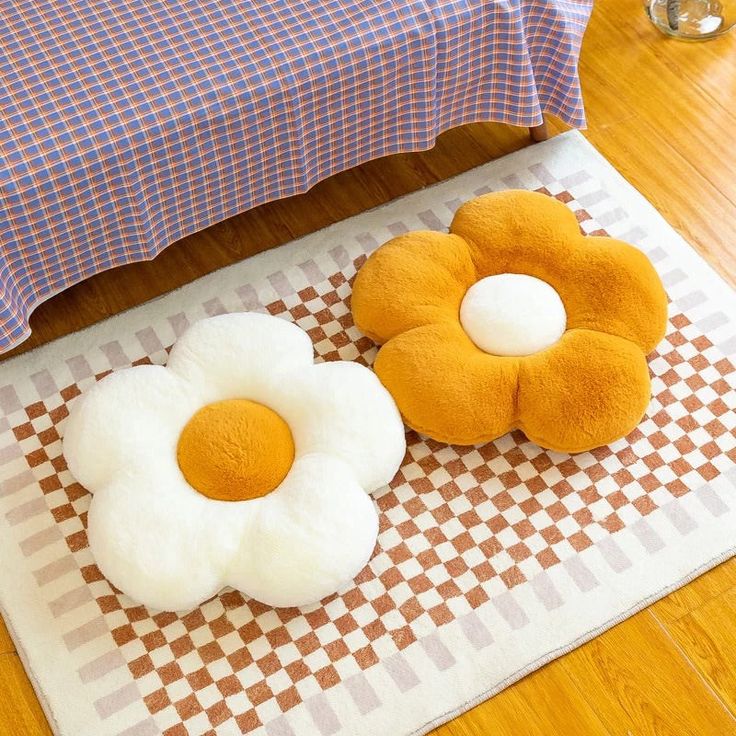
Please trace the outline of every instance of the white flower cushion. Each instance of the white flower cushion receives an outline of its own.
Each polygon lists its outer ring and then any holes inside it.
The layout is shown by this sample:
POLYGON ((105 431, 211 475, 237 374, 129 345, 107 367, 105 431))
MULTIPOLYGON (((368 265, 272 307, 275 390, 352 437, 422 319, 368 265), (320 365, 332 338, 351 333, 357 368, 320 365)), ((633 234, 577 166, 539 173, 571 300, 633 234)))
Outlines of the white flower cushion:
POLYGON ((403 423, 392 399, 371 370, 354 363, 313 363, 312 341, 297 326, 278 318, 253 312, 217 316, 194 324, 173 347, 167 367, 141 366, 117 371, 104 378, 76 401, 64 428, 64 451, 70 471, 92 494, 87 536, 99 568, 116 587, 151 609, 189 610, 228 585, 273 606, 301 606, 316 602, 349 582, 367 564, 376 542, 379 519, 369 493, 387 484, 397 471, 406 450, 403 423), (293 438, 293 462, 278 486, 260 497, 234 501, 212 499, 189 484, 176 455, 183 428, 205 406, 230 399, 247 399, 269 408, 286 422, 293 438))

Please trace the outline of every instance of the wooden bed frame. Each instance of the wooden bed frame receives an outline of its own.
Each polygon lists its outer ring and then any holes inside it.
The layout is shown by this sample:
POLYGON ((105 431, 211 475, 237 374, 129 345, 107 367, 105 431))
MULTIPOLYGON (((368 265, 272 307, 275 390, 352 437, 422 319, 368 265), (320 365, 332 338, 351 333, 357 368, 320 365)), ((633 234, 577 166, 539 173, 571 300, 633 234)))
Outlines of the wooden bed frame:
POLYGON ((534 143, 539 142, 547 140, 549 137, 549 133, 546 121, 540 125, 529 128, 531 138, 534 143))

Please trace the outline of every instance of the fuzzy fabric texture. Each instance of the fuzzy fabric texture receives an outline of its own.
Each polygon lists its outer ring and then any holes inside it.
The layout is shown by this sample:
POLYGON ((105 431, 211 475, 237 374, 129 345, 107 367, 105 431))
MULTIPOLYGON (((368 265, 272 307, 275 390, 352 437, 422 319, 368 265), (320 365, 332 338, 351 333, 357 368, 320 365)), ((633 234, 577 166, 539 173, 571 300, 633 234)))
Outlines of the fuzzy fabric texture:
MULTIPOLYGON (((404 426, 392 398, 371 371, 359 364, 334 362, 314 365, 311 340, 301 329, 282 319, 253 312, 221 315, 195 323, 173 346, 167 367, 145 365, 113 372, 75 401, 64 429, 63 450, 71 473, 94 495, 89 509, 88 538, 98 566, 115 586, 150 609, 189 610, 229 585, 265 603, 277 606, 299 606, 314 603, 348 583, 369 561, 378 533, 378 517, 369 493, 391 481, 405 454, 404 426), (267 495, 242 501, 213 500, 189 485, 176 459, 182 431, 201 410, 244 398, 282 419, 293 439, 293 460, 283 480, 267 495)), ((189 452, 213 453, 222 451, 204 437, 192 437, 189 452)), ((263 438, 252 437, 251 448, 264 452, 263 438)), ((274 439, 284 440, 282 428, 274 439)))
POLYGON ((279 415, 264 405, 247 399, 230 399, 209 404, 197 411, 182 430, 177 447, 177 461, 186 480, 194 489, 210 498, 228 501, 246 500, 263 496, 275 489, 284 479, 293 464, 294 456, 294 442, 289 427, 279 415))
POLYGON ((501 356, 523 356, 537 352, 554 344, 564 333, 566 326, 566 313, 560 297, 551 286, 537 278, 523 274, 508 273, 485 277, 469 288, 461 304, 459 317, 462 327, 474 343, 484 352, 501 356))
POLYGON ((421 231, 400 236, 383 245, 368 260, 356 276, 352 298, 352 313, 359 328, 382 346, 373 367, 394 398, 407 424, 436 440, 459 444, 487 442, 517 427, 540 446, 563 452, 579 452, 608 443, 630 432, 640 421, 651 395, 646 356, 664 336, 668 302, 659 277, 644 253, 617 239, 583 236, 574 214, 562 202, 541 193, 511 190, 483 195, 460 206, 447 233, 421 231), (461 307, 477 281, 501 274, 526 274, 547 283, 560 297, 566 316, 566 331, 553 345, 523 357, 502 356, 481 350, 461 325, 461 307))

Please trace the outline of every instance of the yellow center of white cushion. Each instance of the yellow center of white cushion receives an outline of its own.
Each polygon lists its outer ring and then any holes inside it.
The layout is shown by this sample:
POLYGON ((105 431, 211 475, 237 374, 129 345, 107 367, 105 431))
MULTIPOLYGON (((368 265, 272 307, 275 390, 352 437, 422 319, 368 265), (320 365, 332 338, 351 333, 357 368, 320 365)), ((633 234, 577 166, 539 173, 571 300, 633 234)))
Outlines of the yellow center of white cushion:
POLYGON ((284 480, 294 461, 294 444, 290 428, 279 415, 264 405, 245 399, 230 399, 207 405, 195 413, 183 429, 178 442, 177 455, 179 466, 186 480, 195 490, 212 499, 230 501, 246 500, 263 496, 274 490, 284 480))
POLYGON ((524 356, 543 350, 558 341, 566 329, 566 312, 561 299, 556 290, 543 280, 524 274, 504 273, 484 278, 474 284, 467 290, 460 307, 460 322, 466 333, 476 346, 487 353, 502 356, 524 356))

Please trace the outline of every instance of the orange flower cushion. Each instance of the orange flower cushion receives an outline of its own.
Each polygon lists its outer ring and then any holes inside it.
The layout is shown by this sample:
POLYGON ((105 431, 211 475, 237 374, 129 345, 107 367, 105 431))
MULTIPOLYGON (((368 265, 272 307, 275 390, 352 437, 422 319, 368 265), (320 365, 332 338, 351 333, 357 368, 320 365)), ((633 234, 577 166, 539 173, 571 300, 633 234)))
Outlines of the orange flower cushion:
POLYGON ((542 447, 564 452, 581 452, 626 436, 639 422, 650 400, 650 382, 646 356, 664 336, 668 302, 659 277, 647 257, 635 247, 609 237, 588 237, 581 233, 576 217, 562 202, 541 193, 513 190, 483 195, 460 206, 447 233, 420 230, 396 238, 381 246, 358 272, 353 289, 352 310, 357 327, 382 346, 373 368, 394 398, 408 426, 434 439, 455 444, 475 444, 489 441, 517 428, 542 447))

